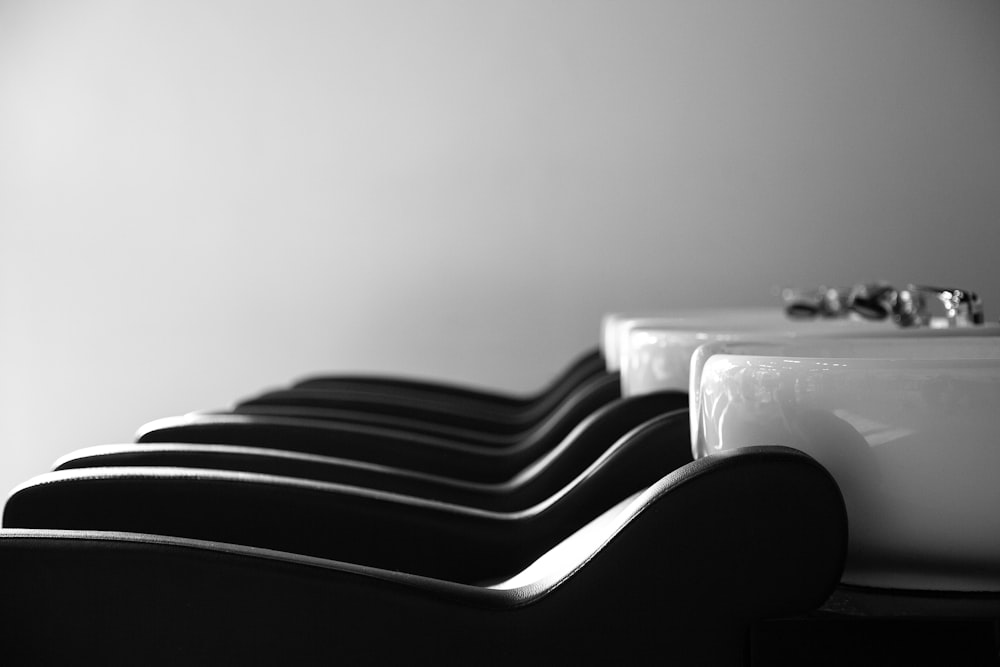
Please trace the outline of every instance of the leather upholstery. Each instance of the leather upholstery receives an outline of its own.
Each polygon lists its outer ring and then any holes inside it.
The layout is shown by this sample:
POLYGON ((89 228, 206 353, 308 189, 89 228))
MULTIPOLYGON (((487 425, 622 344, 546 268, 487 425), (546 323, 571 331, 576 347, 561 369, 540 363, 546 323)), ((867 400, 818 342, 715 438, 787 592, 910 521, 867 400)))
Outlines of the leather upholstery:
POLYGON ((291 388, 309 390, 360 391, 388 392, 400 397, 422 400, 433 400, 452 405, 456 410, 478 410, 502 418, 529 419, 536 415, 545 415, 574 389, 588 379, 606 373, 606 364, 600 351, 596 348, 582 353, 544 387, 532 394, 521 395, 464 386, 437 381, 369 375, 322 375, 304 379, 293 384, 291 388))
POLYGON ((523 396, 465 388, 448 384, 372 376, 337 376, 303 381, 289 388, 266 392, 238 403, 235 410, 244 413, 333 419, 358 423, 376 423, 379 416, 408 422, 407 430, 466 439, 482 434, 488 436, 522 436, 548 418, 575 392, 591 381, 601 378, 619 378, 605 370, 603 356, 595 350, 581 356, 546 387, 533 396, 523 396))
MULTIPOLYGON (((599 417, 611 410, 626 412, 636 405, 650 405, 642 402, 619 402, 594 415, 605 402, 595 406, 583 400, 588 397, 602 396, 608 385, 597 385, 592 392, 576 395, 580 400, 576 410, 566 412, 558 424, 508 446, 486 446, 403 432, 397 430, 306 419, 241 415, 192 415, 155 421, 143 428, 136 437, 139 443, 179 442, 268 447, 350 459, 480 483, 500 483, 508 480, 559 445, 562 440, 575 430, 587 429, 595 421, 606 422, 609 428, 617 428, 618 421, 599 417)), ((658 402, 646 416, 687 407, 686 393, 666 392, 650 400, 658 402)), ((637 422, 631 421, 624 426, 626 430, 635 426, 637 422)), ((614 437, 603 440, 604 448, 614 437)))
POLYGON ((678 468, 659 444, 688 435, 686 410, 643 425, 617 443, 609 455, 564 486, 550 491, 529 486, 520 493, 495 495, 486 508, 418 498, 364 488, 267 475, 218 470, 143 467, 79 469, 46 474, 28 481, 11 494, 3 514, 5 527, 121 530, 223 541, 373 565, 384 568, 472 583, 507 576, 625 497, 647 487, 678 468))
MULTIPOLYGON (((680 468, 559 544, 531 567, 493 588, 414 576, 357 563, 335 562, 206 542, 192 542, 139 534, 3 530, 0 534, 0 609, 3 653, 13 663, 67 664, 79 661, 81 653, 99 657, 101 664, 505 664, 620 664, 660 658, 669 664, 739 664, 744 658, 747 629, 755 619, 789 615, 813 609, 824 601, 839 579, 847 544, 846 515, 838 487, 825 470, 804 454, 783 448, 749 448, 693 462, 680 468)), ((312 526, 313 531, 335 531, 335 523, 312 526)))
POLYGON ((604 374, 584 380, 548 411, 532 421, 489 422, 478 417, 474 412, 464 411, 451 402, 439 405, 437 410, 429 410, 427 404, 417 405, 414 401, 391 394, 380 394, 369 392, 336 392, 324 390, 291 390, 266 394, 259 398, 237 404, 232 410, 214 412, 254 415, 303 418, 391 428, 485 446, 510 446, 525 439, 558 438, 587 414, 620 397, 620 382, 617 375, 604 374))
POLYGON ((598 412, 547 455, 502 483, 480 483, 441 477, 345 459, 267 448, 173 443, 99 446, 80 450, 59 459, 54 470, 124 466, 212 468, 293 477, 375 489, 500 512, 520 511, 546 500, 561 489, 586 482, 616 499, 650 484, 671 471, 691 461, 689 426, 686 409, 664 414, 657 397, 650 395, 621 401, 598 412))

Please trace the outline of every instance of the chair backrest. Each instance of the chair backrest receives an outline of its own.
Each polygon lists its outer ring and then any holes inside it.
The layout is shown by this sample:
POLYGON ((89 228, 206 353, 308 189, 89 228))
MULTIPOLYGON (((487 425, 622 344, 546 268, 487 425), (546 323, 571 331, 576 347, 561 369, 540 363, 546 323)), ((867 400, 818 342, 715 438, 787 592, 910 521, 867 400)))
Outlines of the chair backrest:
POLYGON ((527 419, 522 416, 499 418, 453 401, 443 402, 409 398, 396 392, 383 393, 366 390, 305 390, 297 389, 272 391, 238 403, 232 410, 214 411, 206 414, 239 414, 301 418, 391 428, 479 445, 492 445, 498 447, 512 447, 523 441, 557 438, 583 416, 597 407, 620 396, 620 383, 612 382, 618 375, 600 374, 582 380, 557 401, 551 401, 548 409, 527 419))
MULTIPOLYGON (((627 463, 608 467, 609 474, 583 481, 548 502, 517 513, 500 513, 362 488, 250 473, 172 468, 95 468, 49 473, 30 480, 13 491, 4 510, 5 527, 117 530, 150 533, 243 544, 471 583, 508 576, 622 497, 611 493, 632 492, 642 473, 622 469, 627 463)), ((649 462, 648 443, 640 443, 638 462, 649 462)), ((663 433, 664 423, 648 428, 652 442, 663 433)))
POLYGON ((503 392, 492 391, 438 381, 371 375, 342 375, 313 377, 293 383, 292 389, 346 390, 368 390, 390 392, 401 396, 423 399, 431 398, 461 409, 481 410, 496 417, 509 417, 514 413, 528 419, 547 412, 578 386, 588 379, 606 373, 604 360, 600 351, 595 348, 581 354, 546 385, 533 394, 520 396, 503 392))
POLYGON ((846 513, 835 481, 806 454, 782 448, 750 448, 689 463, 579 531, 509 581, 483 588, 352 564, 227 544, 132 533, 38 530, 0 530, 0 633, 6 658, 60 665, 78 657, 81 645, 101 656, 102 664, 267 663, 324 664, 335 658, 352 664, 390 664, 414 660, 444 664, 534 664, 637 661, 655 655, 669 656, 671 664, 741 664, 748 626, 757 619, 804 613, 823 603, 839 579, 847 541, 846 513))
MULTIPOLYGON (((688 429, 677 413, 661 416, 681 399, 670 394, 618 400, 595 413, 557 447, 507 481, 500 483, 477 483, 351 460, 275 449, 226 445, 159 443, 96 446, 73 452, 57 460, 54 470, 120 466, 179 467, 231 470, 301 478, 380 490, 498 512, 518 512, 543 502, 557 492, 595 474, 605 466, 616 466, 616 475, 637 477, 643 481, 634 485, 634 491, 691 460, 688 429), (618 466, 613 461, 643 448, 648 448, 658 464, 637 464, 635 468, 618 466), (652 437, 653 426, 642 427, 648 421, 658 422, 656 440, 652 437)), ((611 489, 612 481, 599 482, 600 488, 611 489)), ((621 497, 626 492, 613 492, 610 497, 621 497)))
POLYGON ((535 434, 507 447, 496 447, 457 442, 385 428, 296 418, 241 415, 190 415, 158 420, 144 426, 137 435, 137 442, 181 442, 286 448, 295 451, 353 459, 435 475, 485 483, 500 483, 509 479, 557 445, 586 417, 615 399, 620 390, 612 377, 598 377, 576 392, 550 418, 541 424, 535 434))

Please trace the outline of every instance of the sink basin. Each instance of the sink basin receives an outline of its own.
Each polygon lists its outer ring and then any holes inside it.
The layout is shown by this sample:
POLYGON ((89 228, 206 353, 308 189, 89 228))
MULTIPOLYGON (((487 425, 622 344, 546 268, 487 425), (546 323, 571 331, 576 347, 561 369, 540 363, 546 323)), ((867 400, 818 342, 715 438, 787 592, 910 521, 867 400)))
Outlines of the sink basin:
POLYGON ((688 391, 689 385, 691 357, 700 346, 713 341, 735 341, 765 337, 773 338, 793 338, 803 336, 827 336, 891 334, 901 331, 887 322, 846 319, 809 321, 791 320, 775 309, 762 309, 754 311, 733 311, 656 321, 649 319, 623 325, 619 344, 621 361, 622 395, 631 396, 666 390, 688 391))
POLYGON ((661 329, 666 328, 697 332, 701 330, 724 331, 732 330, 761 331, 788 328, 799 328, 808 329, 828 324, 836 326, 849 326, 856 325, 886 327, 886 323, 873 323, 856 320, 820 321, 799 321, 789 319, 780 308, 762 307, 749 308, 677 309, 671 311, 636 313, 615 313, 604 315, 601 326, 601 349, 610 372, 622 369, 622 357, 625 352, 631 332, 638 329, 661 329))
POLYGON ((1000 591, 1000 446, 1000 339, 995 326, 960 330, 916 330, 903 335, 868 338, 806 338, 777 342, 721 342, 700 347, 692 360, 692 433, 695 456, 752 445, 786 445, 806 451, 826 467, 839 483, 848 509, 850 535, 844 583, 890 588, 959 591, 1000 591))

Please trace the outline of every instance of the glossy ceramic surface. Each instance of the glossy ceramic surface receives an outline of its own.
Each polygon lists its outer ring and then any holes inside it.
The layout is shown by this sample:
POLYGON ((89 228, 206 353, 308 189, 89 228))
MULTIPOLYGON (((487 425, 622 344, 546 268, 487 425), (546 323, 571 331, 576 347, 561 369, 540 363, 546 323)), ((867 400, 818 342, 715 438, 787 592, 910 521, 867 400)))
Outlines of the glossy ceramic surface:
POLYGON ((871 332, 890 334, 899 330, 886 321, 878 322, 859 320, 789 320, 778 308, 752 311, 732 311, 709 316, 657 321, 649 320, 636 321, 623 326, 619 369, 621 373, 623 395, 630 396, 665 390, 687 391, 689 386, 690 361, 693 354, 701 345, 715 341, 734 341, 763 337, 789 338, 803 336, 846 335, 871 332))
POLYGON ((669 311, 649 311, 641 313, 637 312, 631 313, 608 313, 603 316, 600 327, 600 350, 606 362, 607 370, 612 372, 617 370, 620 356, 618 350, 619 330, 629 320, 652 320, 665 319, 671 316, 669 311))
MULTIPOLYGON (((623 367, 623 359, 631 332, 640 328, 669 328, 682 330, 719 329, 725 330, 734 329, 767 330, 782 326, 790 322, 779 307, 766 308, 679 309, 657 313, 620 313, 606 315, 602 321, 601 346, 609 371, 620 371, 623 367)), ((802 324, 815 325, 811 322, 802 324)))
POLYGON ((814 339, 775 343, 722 343, 700 350, 691 364, 696 370, 694 447, 696 455, 754 445, 787 445, 808 452, 837 478, 847 505, 851 532, 845 583, 892 588, 976 591, 1000 591, 1000 442, 1000 340, 993 329, 983 332, 935 333, 867 339, 814 339))

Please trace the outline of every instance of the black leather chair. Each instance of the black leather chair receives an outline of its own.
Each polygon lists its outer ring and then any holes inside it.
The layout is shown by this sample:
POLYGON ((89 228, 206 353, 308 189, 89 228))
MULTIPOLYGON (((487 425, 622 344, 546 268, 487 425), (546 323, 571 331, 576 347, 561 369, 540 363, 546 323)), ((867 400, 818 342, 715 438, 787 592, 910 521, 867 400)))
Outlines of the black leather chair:
MULTIPOLYGON (((371 397, 373 401, 384 400, 392 407, 390 413, 410 415, 459 427, 466 426, 481 430, 496 427, 501 433, 522 431, 545 418, 574 391, 588 380, 608 375, 602 354, 596 349, 583 353, 546 386, 531 394, 519 395, 440 382, 395 377, 363 376, 354 375, 318 376, 292 384, 291 391, 316 392, 331 397, 371 397)), ((280 400, 260 404, 281 405, 280 400)))
MULTIPOLYGON (((279 449, 360 461, 432 475, 485 484, 499 484, 509 480, 568 440, 588 441, 603 449, 634 427, 653 417, 688 405, 687 395, 676 391, 619 399, 602 407, 571 412, 557 423, 536 431, 531 436, 504 446, 449 440, 392 429, 300 418, 245 415, 198 414, 157 420, 143 427, 136 436, 139 443, 181 443, 224 444, 279 449)), ((568 445, 560 450, 562 456, 575 449, 568 445)))
MULTIPOLYGON (((377 567, 367 562, 343 562, 233 544, 216 505, 233 505, 235 485, 220 489, 208 478, 188 511, 188 525, 209 526, 196 540, 154 534, 171 527, 136 494, 132 513, 122 513, 121 503, 85 503, 97 512, 72 531, 52 530, 44 511, 37 522, 14 520, 11 525, 41 523, 33 530, 0 530, 0 634, 5 658, 16 664, 63 664, 80 661, 83 652, 105 664, 331 664, 433 663, 438 664, 622 664, 658 658, 671 664, 740 664, 746 658, 748 629, 757 620, 809 611, 822 603, 839 580, 846 548, 846 515, 838 487, 828 473, 805 454, 782 448, 750 448, 691 462, 600 516, 520 571, 490 585, 460 583, 461 577, 428 578, 377 567), (99 532, 93 528, 136 530, 146 527, 154 532, 99 532)), ((91 484, 54 485, 45 502, 28 502, 17 492, 8 503, 7 516, 24 517, 26 508, 55 504, 55 516, 73 516, 72 499, 116 494, 96 476, 91 484), (85 488, 86 493, 61 496, 60 489, 85 488)), ((293 525, 300 534, 336 533, 337 523, 310 523, 295 510, 271 517, 264 506, 258 527, 263 546, 296 547, 265 536, 274 521, 293 525)), ((431 548, 426 532, 402 538, 407 548, 431 548)))
POLYGON ((433 476, 345 459, 266 448, 178 443, 105 445, 82 449, 62 457, 54 466, 54 471, 101 467, 176 467, 238 471, 307 479, 401 494, 496 512, 519 512, 552 500, 552 496, 576 493, 576 488, 586 485, 588 493, 605 497, 589 510, 596 513, 626 495, 642 488, 692 460, 687 410, 679 410, 653 418, 619 437, 615 433, 603 438, 599 428, 582 430, 576 438, 569 438, 547 456, 506 482, 486 484, 433 476))
MULTIPOLYGON (((238 402, 232 410, 239 413, 331 419, 342 422, 391 426, 413 432, 467 440, 481 438, 487 443, 497 440, 502 444, 513 438, 522 438, 546 422, 576 395, 595 383, 604 384, 603 402, 619 397, 618 373, 606 372, 601 354, 595 351, 581 356, 547 387, 534 395, 518 398, 512 395, 465 388, 458 385, 376 376, 330 376, 302 381, 290 387, 265 392, 238 402)), ((596 407, 594 396, 589 401, 596 407)))
POLYGON ((643 425, 619 443, 602 459, 555 490, 538 483, 526 485, 516 492, 487 495, 455 490, 426 499, 362 487, 227 470, 146 467, 84 468, 44 474, 24 484, 11 495, 4 511, 4 526, 120 530, 224 541, 353 562, 465 582, 477 582, 509 575, 622 499, 645 488, 679 467, 658 445, 687 432, 687 413, 683 411, 643 425), (454 500, 465 500, 476 504, 460 505, 454 500))
POLYGON ((489 446, 505 447, 529 438, 544 437, 565 432, 593 411, 621 396, 620 381, 617 375, 604 374, 587 379, 574 388, 537 419, 529 422, 513 421, 491 423, 477 417, 475 412, 460 409, 454 402, 437 404, 423 403, 389 394, 361 391, 300 390, 296 389, 271 392, 237 403, 232 409, 201 412, 197 414, 241 414, 301 418, 375 426, 489 446))

